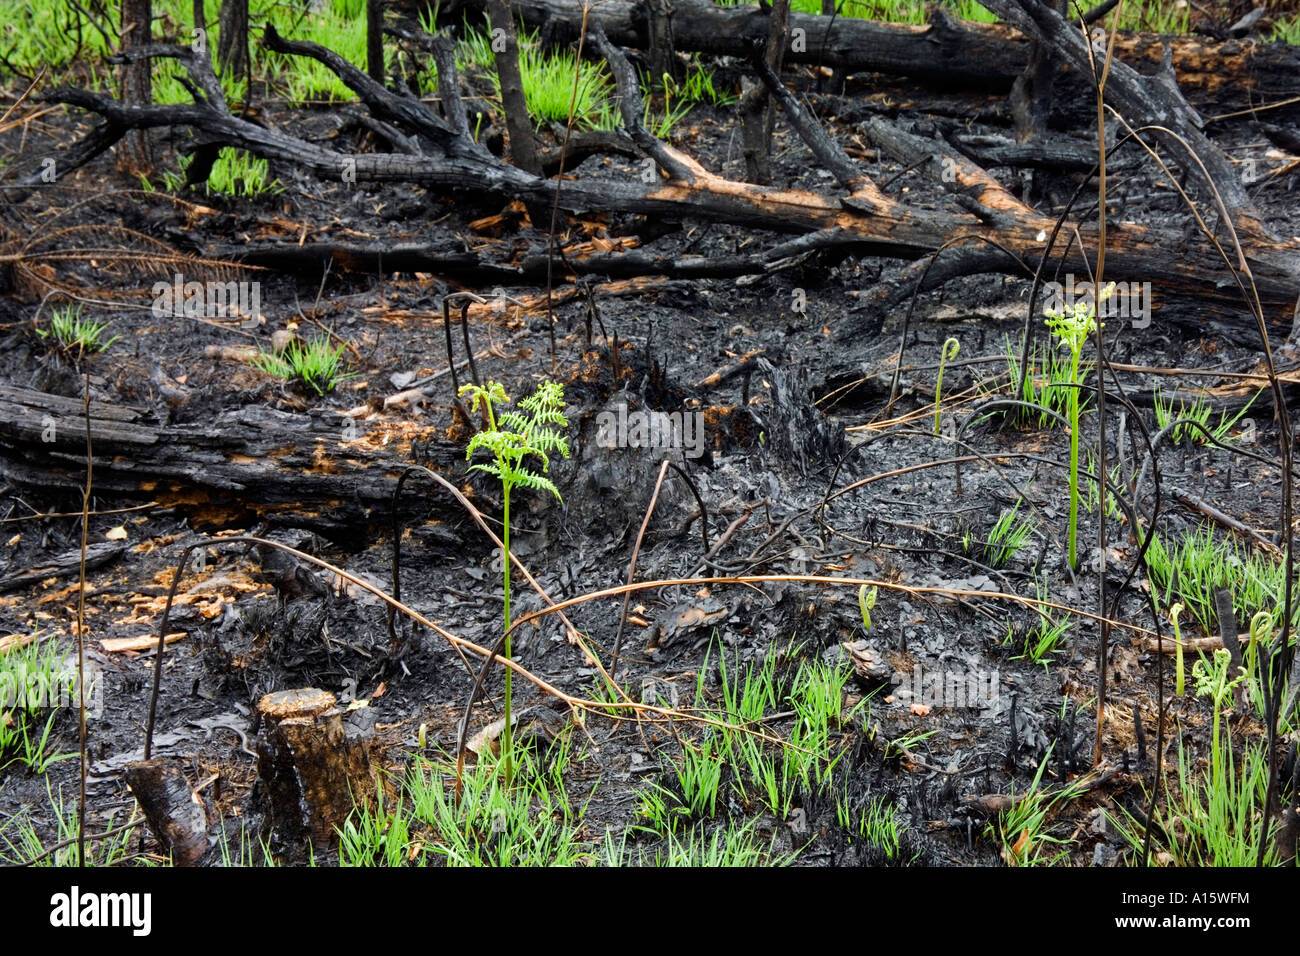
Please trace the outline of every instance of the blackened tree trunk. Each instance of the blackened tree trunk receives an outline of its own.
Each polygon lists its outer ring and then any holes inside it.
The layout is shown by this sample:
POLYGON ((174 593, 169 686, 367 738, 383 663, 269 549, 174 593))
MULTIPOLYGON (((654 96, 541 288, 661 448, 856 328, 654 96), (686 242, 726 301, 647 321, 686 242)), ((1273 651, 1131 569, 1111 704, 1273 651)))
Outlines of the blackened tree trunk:
MULTIPOLYGON (((151 0, 121 0, 120 47, 123 52, 148 45, 151 37, 151 0)), ((141 59, 135 62, 124 63, 121 69, 122 103, 131 106, 147 106, 152 105, 150 59, 141 59)), ((152 165, 148 130, 132 130, 121 141, 118 162, 119 170, 134 177, 150 173, 152 165)))
POLYGON ((672 29, 672 17, 674 10, 672 0, 649 0, 647 5, 649 16, 649 62, 652 85, 662 83, 665 74, 676 81, 681 79, 684 71, 676 55, 672 29))
MULTIPOLYGON (((1047 121, 1050 113, 1054 80, 1057 70, 1057 60, 1052 48, 1040 41, 1032 41, 1030 60, 1024 72, 1015 80, 1010 97, 1017 141, 1023 143, 1040 140, 1047 134, 1047 121)), ((1066 0, 1049 0, 1061 15, 1067 15, 1066 0)))
POLYGON ((366 5, 367 31, 367 74, 379 84, 385 83, 385 70, 383 46, 383 11, 386 0, 367 0, 366 5))
MULTIPOLYGON (((223 0, 219 17, 219 38, 217 56, 221 75, 233 79, 248 75, 250 66, 248 33, 249 29, 249 0, 223 0)), ((245 96, 251 96, 251 91, 245 96)))
MULTIPOLYGON (((838 68, 833 68, 829 76, 824 78, 820 88, 825 92, 835 94, 841 94, 844 88, 845 74, 843 70, 838 68)), ((836 15, 836 0, 822 0, 821 11, 823 16, 832 17, 836 15)))
POLYGON ((492 36, 491 40, 505 113, 511 155, 515 166, 538 176, 541 171, 532 121, 527 108, 519 65, 519 50, 514 20, 508 0, 489 0, 488 7, 492 36))
MULTIPOLYGON (((742 140, 748 181, 767 186, 771 181, 770 147, 774 128, 774 110, 767 89, 761 82, 748 81, 739 105, 742 122, 742 140)), ((770 10, 769 29, 764 58, 774 73, 779 76, 783 65, 787 41, 789 10, 789 0, 774 0, 770 10)))

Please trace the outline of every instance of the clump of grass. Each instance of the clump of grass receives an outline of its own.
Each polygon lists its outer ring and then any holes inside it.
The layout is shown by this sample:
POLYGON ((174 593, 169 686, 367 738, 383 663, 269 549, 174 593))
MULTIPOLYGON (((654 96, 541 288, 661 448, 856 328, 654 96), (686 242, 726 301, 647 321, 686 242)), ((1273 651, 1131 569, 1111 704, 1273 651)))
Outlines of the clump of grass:
MULTIPOLYGON (((74 867, 78 865, 78 812, 75 799, 65 803, 61 787, 56 795, 47 779, 46 783, 49 817, 54 820, 55 830, 48 842, 38 832, 32 818, 32 807, 26 806, 5 821, 0 827, 0 865, 19 865, 41 857, 35 865, 45 867, 74 867), (59 844, 64 844, 46 856, 47 849, 59 844)), ((101 840, 88 840, 85 844, 85 865, 90 866, 113 866, 125 861, 131 854, 132 828, 101 840)), ((117 811, 113 811, 105 822, 104 831, 116 829, 117 811)))
POLYGON ((1184 604, 1191 618, 1207 634, 1218 634, 1218 620, 1214 594, 1217 588, 1227 588, 1232 594, 1238 625, 1249 621, 1262 610, 1273 613, 1284 604, 1283 566, 1266 554, 1245 553, 1231 539, 1216 539, 1213 528, 1209 524, 1185 533, 1170 547, 1160 535, 1154 535, 1146 554, 1153 593, 1160 605, 1167 607, 1176 601, 1184 604))
POLYGON ((896 807, 893 802, 882 797, 873 798, 865 806, 854 808, 848 796, 844 794, 837 797, 836 810, 837 822, 850 835, 849 840, 864 839, 890 862, 900 862, 903 835, 908 828, 906 823, 900 820, 896 807))
MULTIPOLYGON (((1035 608, 1039 620, 1025 635, 1021 653, 1012 658, 1016 660, 1026 659, 1043 665, 1046 670, 1070 630, 1070 620, 1068 615, 1055 616, 1045 605, 1049 595, 1049 589, 1044 577, 1035 580, 1035 590, 1039 603, 1035 608)), ((1015 640, 1012 624, 1008 618, 1006 635, 1003 646, 1011 645, 1015 640)))
POLYGON ((1274 42, 1284 42, 1294 45, 1300 45, 1300 16, 1288 18, 1281 18, 1275 21, 1273 33, 1270 39, 1274 42))
MULTIPOLYGON (((268 160, 251 155, 243 150, 223 149, 211 169, 204 187, 205 193, 247 198, 283 192, 284 188, 278 179, 270 178, 268 160)), ((192 161, 192 157, 181 159, 181 172, 164 172, 163 185, 168 192, 179 193, 185 188, 185 172, 192 161)), ((141 183, 146 190, 152 190, 152 185, 146 177, 141 183)))
POLYGON ((579 59, 571 52, 542 53, 535 33, 520 37, 520 68, 526 102, 529 110, 538 121, 567 122, 572 104, 575 124, 580 127, 594 127, 602 104, 607 101, 612 90, 612 84, 602 64, 579 59), (575 70, 577 74, 576 99, 574 88, 575 70))
MULTIPOLYGON (((296 28, 288 38, 316 42, 335 52, 357 67, 364 69, 366 62, 366 31, 365 0, 328 0, 325 6, 295 21, 296 28)), ((284 78, 289 99, 294 103, 301 104, 318 100, 347 101, 356 99, 356 94, 324 64, 306 58, 267 54, 266 59, 268 67, 284 78)), ((391 58, 393 54, 391 48, 386 55, 391 58)))
POLYGON ((319 396, 325 395, 351 375, 346 372, 342 357, 345 345, 333 346, 329 335, 320 334, 305 344, 295 339, 281 352, 262 351, 249 362, 252 366, 274 377, 289 381, 295 381, 312 390, 319 396))
POLYGON ((617 842, 608 830, 598 862, 601 866, 710 867, 787 866, 793 862, 800 851, 781 856, 774 852, 775 838, 765 846, 759 840, 755 832, 756 820, 740 825, 733 821, 713 831, 712 836, 706 836, 701 825, 697 825, 680 837, 673 833, 668 834, 664 845, 650 854, 646 851, 635 851, 628 849, 628 831, 617 842))
POLYGON ((393 812, 385 814, 383 804, 383 786, 377 788, 377 798, 373 809, 369 804, 355 808, 339 831, 339 851, 340 867, 363 867, 378 866, 397 867, 405 865, 419 853, 411 836, 408 819, 404 813, 401 801, 393 812))
MULTIPOLYGON (((1041 349, 1036 342, 1028 355, 1029 370, 1020 393, 1013 396, 1030 406, 1036 406, 1068 417, 1071 395, 1077 396, 1080 390, 1071 384, 1071 357, 1058 349, 1041 349)), ((1022 425, 1035 425, 1043 429, 1058 424, 1057 419, 1033 408, 1021 407, 1011 414, 1012 419, 1022 425)), ((1004 341, 1004 350, 1007 366, 1007 376, 1013 388, 1020 382, 1020 347, 1006 337, 1004 341)), ((1085 359, 1079 366, 1080 375, 1087 375, 1091 363, 1085 359)), ((1080 411, 1086 411, 1089 400, 1085 397, 1080 399, 1080 411)))
POLYGON ((717 811, 717 800, 723 772, 723 761, 715 751, 715 740, 707 737, 701 745, 684 744, 681 757, 672 764, 668 772, 669 786, 657 784, 641 793, 641 812, 655 831, 668 834, 675 833, 680 822, 713 818, 717 811))
MULTIPOLYGON (((735 103, 737 98, 734 93, 718 89, 715 83, 713 71, 707 69, 700 64, 697 57, 693 56, 685 77, 679 82, 671 84, 673 96, 677 101, 691 105, 699 103, 707 103, 716 107, 724 107, 735 103)), ((651 92, 647 83, 643 88, 643 92, 651 92)))
POLYGON ((38 335, 52 343, 56 349, 69 356, 100 353, 108 349, 121 336, 114 336, 104 341, 103 337, 110 325, 106 322, 98 322, 83 316, 82 305, 78 304, 54 307, 48 327, 35 329, 38 335))
POLYGON ((1019 797, 1012 808, 1000 814, 996 823, 990 823, 984 833, 1001 841, 1003 860, 1010 866, 1050 866, 1067 859, 1073 842, 1070 838, 1060 836, 1050 824, 1051 817, 1062 805, 1078 797, 1083 790, 1083 783, 1075 782, 1056 792, 1045 791, 1040 784, 1054 745, 1046 753, 1027 792, 1019 797))
POLYGON ((1255 394, 1243 408, 1229 419, 1227 411, 1221 412, 1217 423, 1211 423, 1213 412, 1208 402, 1202 396, 1188 403, 1179 397, 1176 408, 1174 399, 1165 399, 1157 388, 1154 397, 1154 409, 1158 429, 1163 430, 1175 422, 1184 422, 1174 426, 1170 435, 1171 442, 1176 445, 1186 441, 1196 444, 1208 444, 1207 433, 1214 441, 1222 443, 1227 440, 1231 429, 1244 416, 1260 393, 1255 394))
MULTIPOLYGON (((1225 649, 1217 649, 1211 659, 1202 655, 1191 670, 1198 694, 1209 698, 1213 712, 1210 763, 1202 772, 1179 740, 1178 788, 1170 788, 1168 805, 1156 813, 1157 834, 1175 866, 1253 867, 1256 863, 1260 827, 1267 825, 1266 807, 1269 775, 1264 742, 1247 746, 1239 766, 1234 759, 1230 730, 1220 720, 1231 704, 1236 686, 1246 678, 1240 671, 1234 679, 1228 675, 1231 654, 1225 649)), ((1129 815, 1130 828, 1120 821, 1110 818, 1135 851, 1140 852, 1144 842, 1141 824, 1129 815)), ((1273 839, 1266 840, 1265 866, 1280 863, 1273 839)))
MULTIPOLYGON (((567 122, 572 104, 575 125, 579 128, 604 127, 614 115, 609 103, 612 82, 602 63, 577 59, 576 54, 566 51, 547 53, 542 51, 537 32, 522 30, 518 34, 519 62, 522 86, 528 110, 538 122, 567 122), (576 99, 574 87, 575 69, 577 73, 576 99)), ((474 65, 488 72, 499 103, 500 88, 490 34, 468 28, 457 48, 457 65, 460 70, 474 65)))
POLYGON ((1019 511, 1021 502, 1018 498, 1012 508, 1003 511, 991 529, 984 550, 987 560, 996 568, 1005 567, 1024 546, 1033 533, 1036 524, 1032 517, 1021 517, 1019 511))
POLYGON ((12 764, 23 765, 36 774, 43 774, 53 763, 76 756, 70 753, 57 753, 50 736, 57 716, 56 708, 72 706, 79 700, 76 690, 76 672, 70 670, 53 641, 35 641, 0 656, 0 769, 12 764))
POLYGON ((682 758, 666 769, 662 780, 641 793, 642 813, 651 829, 666 835, 678 831, 682 822, 706 820, 716 815, 721 790, 727 783, 734 798, 747 807, 762 806, 781 819, 787 819, 803 794, 828 792, 834 772, 847 749, 839 744, 842 726, 853 722, 868 703, 860 702, 850 714, 843 713, 845 688, 853 670, 845 663, 831 664, 815 660, 799 662, 792 675, 782 670, 781 661, 792 659, 797 650, 793 644, 781 652, 773 650, 744 669, 728 665, 725 650, 720 659, 720 706, 710 706, 704 692, 704 674, 709 671, 709 652, 697 678, 695 709, 729 725, 762 730, 767 737, 728 728, 684 745, 682 758), (776 724, 767 723, 773 714, 786 715, 776 724), (769 738, 779 734, 779 742, 769 738))
POLYGON ((529 749, 515 748, 509 779, 504 761, 486 754, 462 775, 463 791, 458 805, 449 782, 455 776, 455 762, 431 763, 420 756, 409 773, 406 785, 413 820, 428 831, 416 834, 424 844, 421 852, 455 866, 568 866, 589 863, 593 854, 579 839, 586 804, 575 809, 563 787, 562 773, 547 773, 529 749))

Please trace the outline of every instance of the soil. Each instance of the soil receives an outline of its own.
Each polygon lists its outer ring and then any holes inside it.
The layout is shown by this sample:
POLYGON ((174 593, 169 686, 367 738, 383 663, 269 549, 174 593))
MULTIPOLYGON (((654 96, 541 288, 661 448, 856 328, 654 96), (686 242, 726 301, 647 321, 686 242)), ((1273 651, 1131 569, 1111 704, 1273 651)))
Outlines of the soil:
MULTIPOLYGON (((855 312, 859 297, 906 262, 840 256, 814 258, 761 280, 656 280, 624 285, 593 282, 587 298, 557 269, 554 356, 544 307, 530 308, 545 288, 414 273, 259 274, 263 322, 248 331, 235 322, 155 317, 143 292, 157 277, 148 260, 101 272, 93 261, 57 262, 46 277, 78 293, 118 339, 101 355, 68 357, 35 333, 53 304, 13 277, 0 300, 0 384, 143 409, 156 424, 206 423, 233 409, 368 411, 356 419, 361 438, 418 463, 424 441, 468 438, 444 376, 425 405, 384 408, 382 400, 447 367, 440 299, 464 287, 498 303, 469 322, 479 375, 520 398, 545 378, 564 383, 571 457, 553 461, 550 473, 563 499, 517 490, 511 511, 514 552, 555 600, 623 585, 662 457, 651 448, 601 447, 600 413, 681 413, 703 421, 703 448, 671 455, 694 487, 669 470, 637 556, 635 580, 744 575, 820 576, 881 581, 870 630, 864 634, 856 587, 801 580, 661 587, 634 594, 614 677, 638 701, 644 688, 689 707, 699 680, 714 707, 720 694, 719 658, 743 669, 777 652, 784 682, 801 660, 840 660, 845 643, 860 642, 896 674, 982 674, 995 692, 977 708, 925 702, 924 688, 854 676, 846 687, 845 712, 870 694, 870 722, 848 721, 835 732, 851 797, 886 797, 906 824, 904 863, 969 866, 1006 863, 1002 841, 985 832, 996 796, 1025 792, 1042 767, 1045 788, 1105 777, 1054 819, 1073 865, 1130 863, 1134 852, 1103 816, 1143 815, 1155 757, 1158 664, 1143 632, 1153 626, 1129 525, 1113 519, 1106 528, 1107 601, 1123 586, 1106 652, 1110 674, 1101 767, 1093 769, 1099 625, 1079 615, 1048 662, 1023 658, 1037 612, 998 595, 1039 596, 1094 614, 1099 604, 1097 516, 1081 511, 1079 572, 1065 567, 1068 441, 1063 429, 971 418, 970 408, 1006 381, 1004 342, 1026 327, 1028 282, 976 276, 920 297, 909 327, 897 401, 889 399, 905 317, 902 309, 845 351, 831 330, 855 312), (208 352, 209 346, 269 345, 276 331, 333 335, 353 376, 322 397, 208 352), (997 568, 978 544, 1017 498, 1038 520, 1030 543, 997 568), (943 435, 931 434, 938 354, 950 336, 961 343, 942 380, 943 435), (850 360, 863 370, 857 381, 828 380, 821 370, 850 360), (754 351, 741 371, 712 383, 709 376, 754 351), (707 560, 696 496, 707 505, 707 560), (960 453, 948 437, 962 425, 960 453)), ((103 671, 103 713, 89 721, 89 825, 96 829, 131 805, 121 768, 141 755, 155 659, 153 650, 105 651, 105 638, 155 637, 181 550, 207 540, 202 570, 186 569, 167 629, 185 635, 166 649, 153 755, 177 760, 194 784, 219 776, 203 793, 212 819, 256 818, 256 702, 269 691, 313 686, 366 702, 376 760, 399 777, 418 750, 452 753, 472 678, 446 641, 403 621, 394 647, 382 601, 311 571, 290 572, 267 550, 218 544, 221 535, 255 533, 308 552, 386 590, 392 544, 389 511, 367 507, 365 521, 333 522, 317 508, 264 508, 237 493, 148 500, 91 493, 88 542, 126 545, 85 575, 87 658, 103 671)), ((272 159, 281 194, 249 198, 143 192, 105 156, 3 212, 11 236, 45 235, 44 248, 93 246, 74 230, 135 230, 192 255, 274 237, 311 241, 514 241, 521 251, 545 246, 545 233, 497 198, 436 195, 417 187, 325 184, 272 159), (504 226, 472 225, 504 211, 504 226)), ((500 632, 501 589, 495 549, 460 506, 428 483, 407 482, 402 539, 402 601, 458 636, 489 646, 500 632)), ((1236 414, 1257 390, 1229 374, 1262 372, 1260 347, 1245 334, 1163 323, 1157 307, 1150 327, 1105 329, 1120 386, 1153 428, 1153 390, 1213 388, 1214 409, 1236 414)), ((1242 454, 1277 455, 1270 396, 1250 408, 1254 444, 1166 447, 1159 455, 1160 531, 1170 538, 1207 520, 1173 498, 1182 489, 1275 541, 1282 496, 1279 472, 1242 454)), ((639 825, 637 790, 670 780, 676 732, 698 740, 698 725, 614 722, 587 715, 568 792, 588 794, 582 836, 593 844, 639 825)), ((37 569, 81 548, 80 493, 10 481, 0 489, 5 535, 0 577, 37 569)), ((838 825, 834 798, 802 790, 788 820, 733 799, 706 830, 737 818, 805 864, 890 863, 838 825)), ((569 235, 610 243, 638 241, 655 254, 733 255, 774 237, 714 224, 663 225, 612 215, 561 223, 569 235)), ((72 654, 79 588, 72 568, 0 594, 0 634, 40 636, 72 654)), ((515 636, 514 659, 538 677, 578 697, 592 697, 599 676, 553 615, 515 636)), ((86 116, 26 104, 0 133, 0 155, 25 170, 90 128, 86 116)), ((744 178, 735 113, 701 106, 671 133, 674 144, 720 175, 744 178)), ((938 113, 896 107, 889 115, 922 131, 961 121, 973 132, 1005 134, 1010 120, 1000 98, 945 90, 938 113)), ((1178 227, 1189 220, 1141 164, 1115 174, 1110 196, 1128 219, 1178 227)), ((61 761, 41 776, 13 763, 0 776, 0 818, 48 804, 47 790, 76 793, 77 760, 61 761)), ((1190 695, 1165 707, 1165 763, 1208 752, 1208 706, 1190 695)), ((779 116, 773 147, 777 185, 832 192, 834 185, 779 116)), ((344 128, 343 110, 259 103, 260 119, 310 140, 364 135, 344 128)), ((612 662, 621 596, 582 603, 566 611, 602 663, 612 662)), ((1300 234, 1294 174, 1260 186, 1255 200, 1279 235, 1300 234)), ((501 490, 461 461, 445 474, 499 528, 501 490)), ((936 184, 877 158, 872 177, 919 203, 944 201, 936 184)), ((1223 149, 1266 151, 1247 117, 1213 127, 1223 149)), ((471 733, 501 716, 500 671, 472 712, 471 733)), ((636 168, 622 157, 589 157, 573 176, 626 176, 636 168)), ((884 104, 901 88, 883 78, 859 78, 847 95, 884 104)), ((1045 211, 1078 180, 1041 174, 1033 198, 1045 211)), ((1055 136, 1088 141, 1087 119, 1067 106, 1054 119, 1055 136)), ((76 750, 77 714, 65 708, 53 724, 58 750, 76 750)), ((516 617, 543 604, 516 576, 511 607, 516 617)), ((1260 724, 1242 712, 1231 723, 1242 740, 1260 740, 1260 724)), ((517 709, 546 700, 533 684, 516 679, 517 709)), ((852 122, 829 120, 838 141, 853 144, 852 122)), ((155 142, 169 165, 184 135, 155 142)), ((1096 444, 1097 415, 1082 421, 1084 448, 1096 444)), ((1119 427, 1113 404, 1107 428, 1113 458, 1119 427)), ((54 821, 36 811, 36 829, 51 840, 54 821)), ((1021 188, 1015 170, 992 169, 1002 183, 1021 188)), ((659 837, 633 830, 637 845, 653 850, 659 837)), ((300 861, 301 848, 279 846, 284 862, 300 861)))

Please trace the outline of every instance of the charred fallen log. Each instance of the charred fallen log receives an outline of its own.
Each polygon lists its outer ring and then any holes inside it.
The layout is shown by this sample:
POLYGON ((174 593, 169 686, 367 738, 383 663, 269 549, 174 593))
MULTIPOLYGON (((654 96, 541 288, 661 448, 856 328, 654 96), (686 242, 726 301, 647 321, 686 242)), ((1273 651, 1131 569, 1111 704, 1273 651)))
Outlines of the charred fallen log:
MULTIPOLYGON (((848 72, 869 72, 908 77, 949 87, 1007 92, 1030 61, 1032 41, 1012 26, 959 21, 937 4, 931 6, 931 22, 924 26, 886 23, 857 18, 820 16, 791 12, 789 26, 801 39, 786 51, 785 63, 831 67, 848 72)), ((1125 34, 1118 40, 1116 56, 1144 74, 1159 70, 1167 43, 1180 89, 1197 101, 1235 108, 1300 94, 1300 49, 1283 43, 1260 44, 1247 40, 1216 41, 1197 37, 1163 37, 1147 34, 1125 34)), ((679 52, 735 56, 748 59, 752 45, 768 37, 768 17, 757 5, 721 6, 699 0, 676 0, 671 21, 673 46, 679 52)), ((599 26, 613 43, 649 51, 652 29, 641 4, 628 0, 606 0, 587 9, 588 27, 599 26)), ((575 39, 584 19, 584 0, 517 0, 511 5, 524 23, 557 40, 575 39)), ((460 0, 442 7, 456 23, 467 10, 479 18, 487 0, 460 0)))
MULTIPOLYGON (((633 70, 596 21, 588 40, 609 60, 622 103, 624 139, 660 169, 654 182, 631 176, 554 181, 530 174, 498 159, 466 135, 456 85, 443 76, 443 118, 412 95, 388 91, 338 55, 313 43, 286 41, 269 25, 262 40, 272 51, 310 57, 325 64, 356 92, 375 119, 401 128, 418 146, 415 152, 347 155, 229 115, 207 60, 181 48, 149 48, 127 56, 176 58, 186 65, 197 89, 195 105, 131 108, 99 93, 73 89, 54 90, 44 98, 97 112, 106 123, 87 138, 100 148, 128 130, 168 125, 191 127, 206 142, 219 142, 304 168, 323 179, 350 182, 409 181, 453 192, 471 190, 571 212, 616 211, 672 222, 699 220, 799 235, 776 249, 780 256, 755 255, 752 273, 768 272, 793 257, 822 249, 849 249, 858 254, 917 259, 957 242, 980 241, 1005 251, 1003 262, 1039 263, 1058 223, 1017 199, 982 169, 946 144, 875 116, 858 128, 875 146, 911 168, 926 168, 951 196, 952 208, 912 205, 888 197, 831 138, 769 69, 763 78, 821 165, 835 175, 845 192, 838 197, 756 186, 716 176, 682 153, 651 136, 641 122, 640 94, 633 70)), ((1203 293, 1206 311, 1223 327, 1256 328, 1255 318, 1243 306, 1242 287, 1253 282, 1267 322, 1288 327, 1300 283, 1300 245, 1269 236, 1227 160, 1197 127, 1197 118, 1165 76, 1153 80, 1117 64, 1107 84, 1107 96, 1121 105, 1131 126, 1165 126, 1178 136, 1179 159, 1202 171, 1201 195, 1216 191, 1241 243, 1241 262, 1221 250, 1231 242, 1153 228, 1118 218, 1107 222, 1107 278, 1151 283, 1159 295, 1203 293)), ((1053 250, 1053 267, 1087 276, 1098 238, 1094 224, 1067 221, 1053 250)), ((1031 19, 1004 0, 994 2, 1048 42, 1060 45, 1067 61, 1089 67, 1089 47, 1050 11, 1031 19)), ((611 275, 649 268, 674 276, 705 275, 709 267, 689 261, 617 257, 592 249, 565 258, 578 265, 590 254, 611 275)), ((880 318, 869 314, 836 329, 849 342, 880 318)), ((1203 232, 1215 232, 1213 212, 1199 219, 1203 232)), ((83 162, 89 149, 73 146, 72 154, 83 162)), ((994 259, 968 259, 989 267, 994 259)))
MULTIPOLYGON (((89 421, 96 492, 151 498, 162 506, 186 507, 201 524, 245 517, 268 519, 285 510, 308 517, 308 523, 327 534, 388 518, 394 480, 411 461, 411 442, 423 440, 423 453, 434 465, 447 466, 464 454, 431 430, 395 421, 374 427, 323 408, 297 414, 254 405, 222 413, 200 424, 155 425, 146 411, 91 401, 89 421)), ((80 489, 85 483, 87 426, 81 400, 0 385, 0 477, 23 487, 80 489)))

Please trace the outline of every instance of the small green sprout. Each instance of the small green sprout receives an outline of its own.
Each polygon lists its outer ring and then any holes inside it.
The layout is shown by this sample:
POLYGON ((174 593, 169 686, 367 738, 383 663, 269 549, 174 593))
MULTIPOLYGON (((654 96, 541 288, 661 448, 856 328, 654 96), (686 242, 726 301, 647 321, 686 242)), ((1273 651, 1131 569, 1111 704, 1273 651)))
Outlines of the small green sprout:
POLYGON ((946 363, 956 358, 960 350, 960 342, 954 337, 948 337, 941 347, 936 381, 935 406, 933 432, 937 437, 940 433, 941 392, 944 371, 946 363))
POLYGON ((344 364, 341 358, 345 345, 333 346, 328 335, 321 334, 305 344, 295 339, 281 352, 262 351, 250 361, 250 365, 274 377, 286 380, 295 380, 312 389, 319 396, 323 396, 353 374, 344 372, 344 364))
POLYGON ((1181 636, 1179 618, 1185 606, 1181 603, 1175 603, 1170 609, 1169 614, 1174 633, 1176 670, 1176 695, 1183 696, 1185 683, 1184 679, 1185 673, 1184 651, 1181 636))
POLYGON ((96 322, 83 316, 80 303, 64 307, 56 307, 53 311, 48 329, 37 328, 37 333, 41 338, 52 339, 58 349, 69 355, 93 354, 103 352, 121 337, 114 336, 106 341, 101 341, 103 334, 108 328, 108 322, 96 322))
POLYGON ((864 584, 860 588, 858 595, 859 606, 863 625, 864 632, 869 632, 872 624, 871 611, 875 605, 877 597, 877 587, 864 584))

